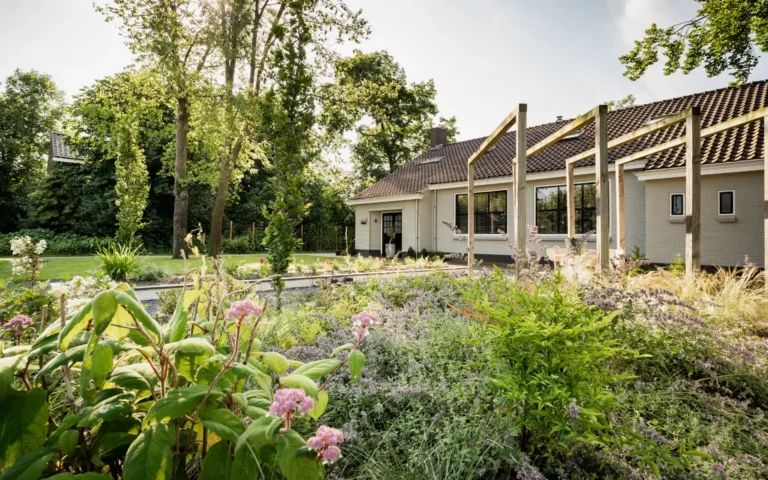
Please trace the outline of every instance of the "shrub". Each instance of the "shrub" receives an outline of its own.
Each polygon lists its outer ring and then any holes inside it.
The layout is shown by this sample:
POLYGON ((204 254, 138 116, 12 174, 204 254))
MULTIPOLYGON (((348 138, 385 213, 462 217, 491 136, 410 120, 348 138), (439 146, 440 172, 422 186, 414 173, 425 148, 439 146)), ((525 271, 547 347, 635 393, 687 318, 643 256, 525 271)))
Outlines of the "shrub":
POLYGON ((155 266, 150 263, 140 263, 136 271, 131 278, 136 281, 157 282, 169 277, 169 273, 167 271, 160 267, 155 266))
POLYGON ((223 240, 222 247, 224 253, 233 254, 245 254, 250 253, 256 251, 252 246, 252 240, 250 236, 238 236, 240 237, 235 237, 231 240, 227 239, 223 240))
POLYGON ((110 238, 88 237, 71 234, 58 234, 50 230, 44 229, 28 229, 16 232, 0 235, 0 256, 11 256, 11 252, 9 243, 13 238, 21 236, 29 236, 33 242, 37 242, 41 240, 46 240, 47 246, 46 251, 48 255, 88 255, 97 253, 101 249, 107 247, 111 242, 110 238))
POLYGON ((412 248, 414 247, 409 247, 406 253, 406 257, 408 258, 415 259, 417 258, 417 252, 412 248))
POLYGON ((420 257, 425 258, 430 258, 430 254, 428 250, 425 248, 423 248, 420 253, 420 257))
POLYGON ((136 256, 139 247, 132 249, 130 246, 113 244, 108 247, 101 249, 96 255, 100 262, 99 268, 101 273, 117 281, 125 281, 134 274, 139 272, 139 265, 136 256))

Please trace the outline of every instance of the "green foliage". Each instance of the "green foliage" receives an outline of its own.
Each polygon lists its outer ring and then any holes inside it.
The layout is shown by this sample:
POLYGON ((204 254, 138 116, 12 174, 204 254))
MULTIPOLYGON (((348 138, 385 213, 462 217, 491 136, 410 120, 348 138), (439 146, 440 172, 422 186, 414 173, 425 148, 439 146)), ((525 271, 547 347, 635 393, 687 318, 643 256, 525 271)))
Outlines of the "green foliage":
POLYGON ((73 234, 57 234, 51 230, 43 229, 25 229, 14 232, 0 235, 0 256, 10 256, 12 253, 10 247, 10 240, 17 237, 24 236, 29 236, 33 242, 37 243, 41 240, 45 240, 47 244, 46 253, 50 255, 74 255, 93 254, 110 243, 110 240, 106 238, 90 237, 85 237, 73 234))
POLYGON ((666 58, 664 73, 670 75, 679 70, 686 74, 703 65, 708 76, 713 77, 727 71, 737 83, 745 83, 758 62, 759 52, 768 52, 768 12, 762 3, 749 0, 713 0, 699 2, 701 6, 693 19, 665 28, 654 23, 646 30, 644 39, 635 42, 635 47, 627 54, 621 56, 620 61, 625 67, 624 75, 633 80, 637 80, 653 65, 659 61, 661 51, 666 58))
POLYGON ((673 259, 673 262, 669 266, 670 271, 679 274, 683 273, 685 270, 685 262, 682 256, 678 252, 673 259))
POLYGON ((526 287, 504 276, 499 269, 483 280, 464 284, 464 297, 477 319, 486 325, 492 355, 500 370, 493 383, 504 393, 515 427, 520 429, 519 444, 525 452, 553 459, 563 454, 574 444, 608 446, 614 442, 608 415, 619 407, 610 388, 623 378, 608 366, 611 359, 623 353, 616 341, 610 338, 612 317, 585 305, 557 279, 526 287))
POLYGON ((621 99, 617 100, 613 100, 605 102, 606 106, 608 107, 609 111, 621 109, 631 107, 635 105, 636 99, 633 94, 628 94, 627 96, 621 99))
POLYGON ((133 248, 127 245, 112 244, 108 247, 103 248, 95 255, 100 261, 100 272, 117 281, 125 281, 140 271, 139 263, 136 257, 139 247, 133 248))
POLYGON ((117 218, 118 224, 117 241, 123 244, 129 245, 133 243, 136 232, 143 227, 142 220, 147 204, 147 200, 150 188, 148 180, 148 173, 144 155, 137 145, 139 132, 137 120, 129 115, 123 115, 118 123, 116 130, 117 153, 115 165, 117 180, 116 186, 118 211, 117 218))

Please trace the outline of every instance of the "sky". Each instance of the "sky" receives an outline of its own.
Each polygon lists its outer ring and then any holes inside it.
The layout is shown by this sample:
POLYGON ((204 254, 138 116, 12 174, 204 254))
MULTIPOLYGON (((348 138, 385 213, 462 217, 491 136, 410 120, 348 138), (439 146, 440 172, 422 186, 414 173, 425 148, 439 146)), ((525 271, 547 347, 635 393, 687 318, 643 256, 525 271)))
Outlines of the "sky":
MULTIPOLYGON (((460 141, 488 135, 518 103, 528 103, 529 125, 551 122, 559 115, 570 119, 601 103, 634 94, 639 104, 727 86, 731 79, 726 75, 708 79, 702 69, 687 75, 664 76, 659 65, 635 83, 622 76, 623 68, 617 57, 629 51, 653 21, 665 27, 692 17, 698 5, 694 0, 347 0, 351 8, 361 8, 372 29, 371 37, 358 45, 341 46, 343 53, 350 53, 355 47, 364 51, 387 50, 403 66, 410 82, 434 79, 441 116, 457 116, 460 141)), ((107 23, 93 8, 93 0, 0 0, 0 81, 17 69, 34 69, 52 75, 58 86, 70 96, 99 79, 122 70, 132 62, 132 55, 123 42, 116 25, 107 23)), ((768 61, 764 61, 752 74, 751 80, 768 79, 768 61)))

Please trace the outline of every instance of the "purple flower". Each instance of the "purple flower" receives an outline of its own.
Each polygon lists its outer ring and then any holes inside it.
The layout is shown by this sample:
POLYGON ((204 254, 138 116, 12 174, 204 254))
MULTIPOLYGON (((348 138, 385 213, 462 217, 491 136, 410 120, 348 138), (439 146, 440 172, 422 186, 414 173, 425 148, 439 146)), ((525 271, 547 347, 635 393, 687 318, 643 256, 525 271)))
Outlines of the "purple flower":
POLYGON ((33 324, 33 320, 29 317, 25 315, 17 315, 10 320, 5 324, 5 328, 12 330, 21 331, 29 327, 33 324))
POLYGON ((244 320, 247 316, 252 315, 259 317, 263 314, 263 308, 250 300, 244 300, 242 301, 232 303, 227 314, 227 318, 233 318, 240 321, 244 320))
POLYGON ((363 338, 369 334, 368 329, 369 328, 363 327, 353 327, 352 330, 355 340, 360 341, 362 341, 363 338))
POLYGON ((321 460, 324 464, 336 462, 341 456, 341 451, 337 445, 341 444, 344 440, 344 433, 340 430, 323 425, 319 427, 315 435, 307 440, 307 445, 310 450, 318 451, 318 460, 321 460))
POLYGON ((314 407, 314 400, 310 397, 301 389, 289 388, 285 389, 279 389, 275 392, 273 402, 269 409, 269 415, 272 416, 284 417, 290 413, 305 414, 314 407))
POLYGON ((373 325, 377 325, 380 323, 380 319, 378 315, 366 312, 362 312, 357 314, 352 317, 352 321, 355 326, 367 328, 373 325))
POLYGON ((580 416, 580 409, 576 403, 576 399, 573 399, 571 403, 568 405, 567 410, 568 417, 572 419, 578 419, 580 416))

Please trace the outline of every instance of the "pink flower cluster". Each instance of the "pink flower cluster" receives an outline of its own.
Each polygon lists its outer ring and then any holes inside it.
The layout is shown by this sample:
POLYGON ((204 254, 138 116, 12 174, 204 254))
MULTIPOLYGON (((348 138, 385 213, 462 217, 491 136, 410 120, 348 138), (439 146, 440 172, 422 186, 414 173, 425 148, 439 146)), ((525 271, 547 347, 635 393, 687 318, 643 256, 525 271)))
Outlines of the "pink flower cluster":
POLYGON ((6 328, 10 330, 14 330, 19 331, 23 330, 33 324, 33 320, 29 317, 25 315, 17 315, 8 321, 4 326, 6 328))
POLYGON ((305 414, 314 407, 314 400, 304 392, 304 390, 293 388, 279 389, 275 392, 273 402, 269 409, 269 416, 283 417, 291 413, 305 414))
POLYGON ((244 300, 242 301, 232 303, 227 314, 227 318, 233 318, 240 321, 244 320, 247 316, 252 315, 259 317, 263 314, 263 308, 250 300, 244 300))
POLYGON ((318 457, 324 464, 333 463, 341 457, 341 451, 338 447, 344 440, 344 436, 342 431, 324 425, 319 427, 314 436, 309 438, 307 441, 308 448, 318 452, 318 457))
POLYGON ((352 331, 357 341, 362 341, 363 338, 369 334, 368 330, 371 326, 380 324, 380 319, 378 315, 366 312, 361 312, 352 317, 353 326, 352 331))

